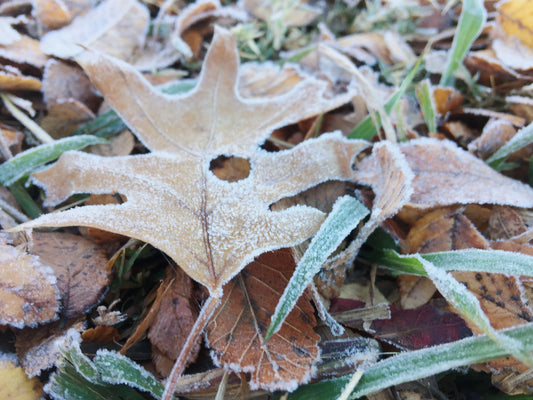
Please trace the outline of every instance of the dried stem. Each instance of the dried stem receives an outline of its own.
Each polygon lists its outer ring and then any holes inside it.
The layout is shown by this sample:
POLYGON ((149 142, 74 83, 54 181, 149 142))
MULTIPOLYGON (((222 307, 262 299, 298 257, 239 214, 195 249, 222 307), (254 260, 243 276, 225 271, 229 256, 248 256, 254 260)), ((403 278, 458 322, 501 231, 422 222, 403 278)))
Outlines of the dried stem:
POLYGON ((165 390, 162 397, 162 400, 172 400, 175 389, 180 378, 186 366, 187 360, 194 346, 210 320, 211 317, 218 306, 221 298, 210 296, 207 300, 190 332, 184 345, 174 365, 166 383, 165 390))

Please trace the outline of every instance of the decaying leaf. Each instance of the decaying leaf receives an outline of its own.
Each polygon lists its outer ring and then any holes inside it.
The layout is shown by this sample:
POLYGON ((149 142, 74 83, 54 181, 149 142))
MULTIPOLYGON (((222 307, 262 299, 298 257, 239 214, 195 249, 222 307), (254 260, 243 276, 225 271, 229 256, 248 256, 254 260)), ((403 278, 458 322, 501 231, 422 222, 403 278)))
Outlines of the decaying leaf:
POLYGON ((317 345, 320 338, 312 331, 315 324, 314 312, 309 296, 304 294, 298 301, 296 306, 287 317, 280 330, 265 343, 264 336, 280 295, 287 284, 295 268, 295 264, 292 253, 289 249, 281 249, 276 251, 262 254, 251 263, 233 280, 224 287, 224 294, 221 307, 216 312, 207 328, 207 341, 212 350, 212 356, 216 363, 236 372, 246 372, 251 373, 250 385, 252 389, 262 388, 268 390, 293 390, 300 384, 309 381, 314 372, 314 365, 318 358, 319 351, 317 345))
MULTIPOLYGON (((180 269, 174 272, 168 267, 165 282, 163 283, 165 290, 161 299, 158 311, 153 321, 149 331, 148 336, 152 345, 153 359, 156 369, 162 376, 168 376, 174 362, 177 358, 190 331, 195 321, 198 314, 196 308, 192 302, 192 280, 180 269)), ((194 361, 200 348, 200 342, 189 355, 189 362, 194 361)))
POLYGON ((140 44, 145 35, 149 18, 148 10, 141 3, 131 0, 106 0, 85 14, 74 19, 71 24, 61 29, 47 33, 42 37, 40 45, 42 50, 47 54, 62 58, 71 58, 75 57, 84 51, 84 47, 103 52, 122 59, 127 59, 131 54, 134 48, 140 44))
POLYGON ((425 138, 410 141, 404 144, 400 148, 415 176, 412 184, 414 191, 409 203, 412 206, 420 208, 429 208, 437 205, 464 204, 468 203, 509 205, 528 208, 533 206, 533 191, 530 186, 502 175, 492 169, 480 160, 449 141, 440 141, 425 138))
POLYGON ((41 262, 38 257, 27 254, 8 244, 0 237, 0 324, 10 325, 19 328, 26 326, 32 326, 55 319, 59 307, 57 283, 52 269, 41 262))
POLYGON ((84 314, 91 310, 101 299, 107 289, 108 277, 106 270, 106 266, 108 259, 103 249, 91 241, 82 237, 66 233, 54 232, 34 233, 31 248, 31 253, 39 256, 40 260, 52 268, 57 279, 57 286, 59 290, 62 304, 61 315, 67 318, 73 318, 84 314))
POLYGON ((64 343, 67 337, 67 332, 71 329, 79 332, 83 330, 83 322, 79 320, 75 321, 71 320, 65 324, 65 321, 59 321, 35 328, 26 328, 18 332, 16 337, 15 344, 17 354, 19 361, 27 376, 31 377, 37 376, 44 370, 54 367, 61 358, 57 345, 64 343))
POLYGON ((6 360, 0 360, 0 398, 12 400, 37 400, 42 398, 43 392, 42 383, 36 378, 31 379, 27 377, 21 367, 16 366, 13 362, 6 360))
MULTIPOLYGON (((375 319, 371 321, 370 328, 377 338, 385 341, 403 349, 413 350, 458 340, 471 335, 470 331, 463 319, 456 314, 440 308, 427 304, 415 309, 404 310, 395 305, 390 305, 390 318, 375 319)), ((334 299, 330 311, 335 315, 341 312, 364 307, 364 302, 346 299, 334 299)), ((344 324, 360 329, 363 321, 348 321, 344 324)))
POLYGON ((235 90, 238 73, 238 59, 234 41, 230 33, 222 29, 217 29, 196 89, 186 95, 166 96, 157 92, 129 65, 102 55, 95 55, 85 60, 84 66, 94 83, 152 153, 143 155, 105 158, 78 152, 66 152, 54 166, 35 175, 35 182, 47 189, 47 205, 56 204, 76 192, 121 193, 128 199, 121 205, 87 206, 43 216, 22 227, 83 225, 102 229, 141 239, 164 251, 194 279, 205 285, 216 298, 222 296, 222 286, 257 255, 269 250, 299 243, 315 233, 324 217, 320 211, 309 207, 294 207, 278 212, 269 211, 268 206, 283 197, 290 196, 329 179, 349 180, 352 176, 351 163, 355 155, 368 145, 365 141, 346 140, 338 134, 329 134, 305 142, 291 150, 269 153, 258 148, 274 128, 338 107, 352 97, 350 92, 327 99, 325 83, 309 77, 284 95, 269 99, 242 99, 235 90), (209 169, 210 163, 221 155, 233 156, 247 159, 252 169, 249 176, 236 182, 220 181, 209 169))

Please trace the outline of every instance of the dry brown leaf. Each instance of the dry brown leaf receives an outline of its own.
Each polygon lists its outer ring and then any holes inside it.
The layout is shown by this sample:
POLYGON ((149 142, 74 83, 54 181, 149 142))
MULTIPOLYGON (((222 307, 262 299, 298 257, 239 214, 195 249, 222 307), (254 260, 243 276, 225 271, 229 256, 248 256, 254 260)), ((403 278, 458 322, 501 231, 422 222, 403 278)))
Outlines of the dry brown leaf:
POLYGON ((193 91, 183 96, 168 96, 157 93, 130 65, 101 55, 92 57, 85 62, 85 68, 99 89, 152 153, 143 155, 105 158, 78 152, 66 152, 54 166, 35 175, 36 181, 47 189, 47 204, 57 204, 75 192, 122 193, 128 200, 121 205, 89 206, 46 215, 30 223, 25 227, 82 225, 108 230, 145 241, 164 251, 194 279, 207 286, 213 296, 221 297, 223 285, 257 255, 269 250, 302 242, 316 231, 325 215, 311 207, 293 207, 280 212, 271 212, 267 206, 281 198, 293 195, 321 182, 331 179, 349 180, 352 176, 351 163, 355 155, 368 145, 363 141, 346 140, 338 134, 324 135, 317 139, 307 141, 291 150, 273 153, 257 149, 273 129, 339 106, 351 97, 351 93, 325 98, 326 84, 310 77, 285 95, 265 100, 244 100, 236 93, 238 59, 233 36, 222 28, 217 30, 197 86, 193 91), (252 170, 248 178, 232 183, 217 179, 209 169, 211 161, 222 155, 232 155, 249 160, 252 170))
POLYGON ((493 212, 491 214, 488 227, 485 231, 485 236, 493 240, 506 239, 510 239, 523 233, 528 229, 528 227, 522 217, 514 208, 506 206, 498 206, 493 208, 493 212))
POLYGON ((473 153, 482 159, 486 159, 497 151, 502 146, 516 134, 516 129, 510 122, 500 119, 491 119, 484 127, 481 136, 470 143, 468 147, 469 152, 473 153))
POLYGON ((85 73, 80 68, 52 58, 46 65, 44 70, 42 88, 44 99, 49 108, 58 103, 73 102, 71 101, 76 100, 91 108, 99 104, 99 99, 94 92, 94 88, 85 73))
POLYGON ((533 191, 530 186, 502 175, 492 169, 482 161, 447 140, 442 141, 424 138, 410 141, 400 146, 400 149, 407 159, 409 165, 415 175, 413 186, 414 192, 408 205, 419 208, 430 208, 438 205, 465 204, 471 203, 509 205, 526 208, 533 207, 533 191))
POLYGON ((19 328, 27 326, 35 326, 40 323, 46 322, 57 318, 56 312, 59 310, 58 292, 56 278, 52 270, 40 261, 38 257, 24 253, 19 249, 9 245, 0 236, 0 324, 13 326, 19 328))
POLYGON ((0 398, 7 400, 38 400, 42 398, 43 394, 43 384, 36 378, 28 378, 21 367, 16 366, 13 362, 6 360, 0 360, 0 398))
MULTIPOLYGON (((168 376, 175 360, 177 359, 188 335, 197 317, 198 313, 193 303, 193 291, 192 280, 180 269, 174 271, 168 267, 166 277, 162 286, 166 289, 163 293, 158 310, 149 330, 148 337, 152 345, 153 359, 156 370, 164 377, 168 376)), ((200 343, 199 342, 189 355, 188 363, 194 361, 200 349, 200 343)))
POLYGON ((132 0, 106 0, 85 14, 74 19, 71 24, 61 29, 49 32, 41 38, 41 49, 47 54, 62 58, 74 58, 84 51, 84 47, 95 50, 123 59, 129 58, 134 48, 141 44, 144 38, 149 20, 149 14, 147 8, 139 2, 132 0))
POLYGON ((31 65, 37 68, 43 68, 49 59, 40 48, 40 42, 25 35, 21 35, 20 39, 9 44, 0 46, 0 57, 18 64, 26 64, 31 65))
POLYGON ((356 166, 355 179, 360 183, 371 186, 375 196, 372 207, 370 218, 359 231, 356 238, 339 258, 345 258, 344 263, 352 264, 360 248, 376 228, 385 220, 395 215, 409 200, 413 192, 412 183, 414 176, 402 153, 398 150, 398 146, 388 141, 383 141, 374 145, 371 156, 367 157, 356 166))
POLYGON ((41 89, 41 81, 33 77, 23 75, 17 68, 10 66, 0 66, 0 90, 24 90, 37 91, 41 89))
MULTIPOLYGON (((487 249, 490 247, 488 242, 478 231, 469 219, 463 215, 461 209, 448 207, 438 209, 427 214, 421 218, 412 226, 405 240, 405 246, 408 253, 426 253, 473 248, 487 249)), ((398 281, 401 297, 400 302, 403 308, 408 309, 416 308, 427 303, 435 293, 436 289, 432 282, 428 278, 416 276, 400 275, 398 281)))
POLYGON ((60 0, 32 0, 33 10, 35 17, 46 27, 50 29, 58 29, 68 24, 72 20, 73 16, 64 2, 60 0))
POLYGON ((83 321, 70 320, 65 325, 65 321, 59 321, 36 328, 26 328, 18 332, 15 342, 16 351, 21 365, 27 375, 31 377, 39 375, 42 371, 53 367, 62 357, 56 344, 63 344, 67 339, 68 331, 75 331, 80 332, 83 328, 83 321))
POLYGON ((66 233, 54 232, 42 233, 34 233, 30 250, 32 254, 38 255, 41 261, 52 268, 57 278, 57 286, 60 292, 62 304, 62 317, 71 318, 85 314, 100 301, 107 288, 108 276, 105 268, 108 259, 101 247, 82 237, 66 233))
POLYGON ((276 251, 262 254, 251 263, 233 280, 225 286, 222 304, 208 325, 206 339, 212 351, 212 356, 216 363, 236 372, 247 372, 251 374, 250 387, 254 390, 260 388, 268 390, 294 390, 298 385, 309 381, 314 372, 313 367, 319 356, 318 344, 319 336, 312 330, 315 324, 314 311, 308 295, 304 294, 290 313, 279 331, 266 342, 263 338, 278 300, 294 270, 295 264, 291 250, 281 249, 276 251))

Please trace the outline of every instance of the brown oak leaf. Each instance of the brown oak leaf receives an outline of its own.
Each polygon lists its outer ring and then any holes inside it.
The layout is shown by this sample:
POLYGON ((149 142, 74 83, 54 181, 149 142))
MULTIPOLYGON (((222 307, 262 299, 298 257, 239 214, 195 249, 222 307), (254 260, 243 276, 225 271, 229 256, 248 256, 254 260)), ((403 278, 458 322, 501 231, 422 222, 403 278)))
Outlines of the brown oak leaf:
POLYGON ((250 385, 252 389, 281 390, 293 390, 300 384, 308 381, 312 376, 313 367, 319 356, 318 342, 320 338, 313 330, 315 323, 314 310, 310 302, 310 296, 304 294, 290 313, 279 331, 265 343, 264 337, 279 298, 294 271, 295 265, 292 251, 288 249, 281 249, 273 252, 264 253, 247 266, 237 277, 225 286, 222 303, 207 328, 206 338, 212 350, 212 356, 216 363, 236 372, 246 372, 251 373, 250 385))
POLYGON ((196 88, 185 95, 168 96, 155 91, 145 79, 128 64, 103 55, 89 55, 84 62, 84 67, 96 86, 151 152, 147 154, 118 157, 103 157, 77 152, 67 152, 51 167, 35 175, 35 182, 46 189, 48 205, 57 204, 76 192, 122 193, 128 200, 120 205, 85 206, 43 216, 21 227, 82 225, 107 230, 147 242, 164 251, 194 279, 206 286, 214 297, 222 296, 222 286, 258 255, 267 251, 300 243, 315 233, 324 217, 323 213, 311 207, 298 206, 274 213, 268 206, 281 198, 293 195, 329 179, 349 180, 352 175, 351 164, 355 155, 367 146, 367 142, 344 139, 339 133, 326 134, 316 139, 306 141, 290 150, 270 153, 258 148, 274 129, 335 108, 349 100, 353 92, 327 97, 326 83, 308 76, 285 95, 266 99, 243 99, 236 90, 239 67, 235 40, 228 31, 217 28, 196 88), (249 176, 236 182, 221 181, 210 171, 210 163, 221 155, 246 158, 252 167, 249 176))

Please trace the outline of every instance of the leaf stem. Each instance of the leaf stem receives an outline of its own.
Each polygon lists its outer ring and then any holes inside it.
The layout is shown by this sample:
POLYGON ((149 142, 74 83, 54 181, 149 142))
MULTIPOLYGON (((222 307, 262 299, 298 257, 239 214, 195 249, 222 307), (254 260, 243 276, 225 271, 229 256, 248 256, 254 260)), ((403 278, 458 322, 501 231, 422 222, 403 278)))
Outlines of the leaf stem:
POLYGON ((168 378, 163 395, 161 400, 172 400, 175 389, 180 378, 186 366, 187 360, 194 346, 210 320, 210 319, 220 302, 220 298, 211 296, 207 300, 190 332, 184 345, 176 361, 168 378))

